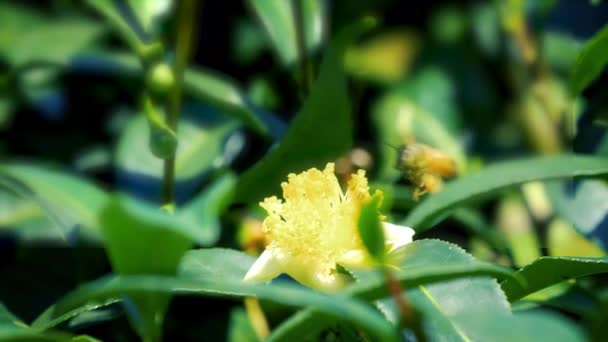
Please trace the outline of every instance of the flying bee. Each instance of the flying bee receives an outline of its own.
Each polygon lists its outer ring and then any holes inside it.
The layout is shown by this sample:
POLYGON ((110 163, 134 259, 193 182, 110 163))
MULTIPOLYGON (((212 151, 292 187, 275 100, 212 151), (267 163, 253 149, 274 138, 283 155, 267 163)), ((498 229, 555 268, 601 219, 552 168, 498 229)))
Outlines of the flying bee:
POLYGON ((457 172, 457 168, 453 159, 448 155, 439 150, 424 144, 418 143, 404 145, 398 148, 399 158, 396 167, 403 172, 405 178, 415 186, 414 197, 415 201, 421 196, 428 192, 434 193, 440 190, 443 184, 442 177, 449 177, 454 176, 457 172))

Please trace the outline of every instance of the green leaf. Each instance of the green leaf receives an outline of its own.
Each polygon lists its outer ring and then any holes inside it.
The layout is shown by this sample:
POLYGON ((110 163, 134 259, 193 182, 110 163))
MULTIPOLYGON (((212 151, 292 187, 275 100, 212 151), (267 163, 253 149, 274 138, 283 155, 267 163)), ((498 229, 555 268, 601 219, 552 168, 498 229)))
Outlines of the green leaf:
POLYGON ((330 46, 321 67, 320 75, 314 86, 311 94, 304 104, 300 112, 293 121, 277 147, 273 149, 259 162, 250 169, 240 178, 237 190, 236 200, 243 202, 258 201, 266 195, 278 191, 280 182, 286 178, 287 174, 314 167, 320 167, 327 162, 336 158, 349 149, 352 144, 352 120, 343 67, 344 50, 349 43, 363 31, 375 24, 373 19, 368 18, 342 31, 330 46))
POLYGON ((486 222, 482 214, 472 209, 466 208, 459 208, 454 211, 452 215, 453 219, 463 224, 464 227, 473 235, 487 243, 498 251, 506 252, 506 247, 505 243, 494 227, 493 227, 486 222))
POLYGON ((21 224, 44 217, 44 213, 38 205, 34 201, 19 197, 11 192, 4 191, 0 191, 0 227, 7 228, 18 226, 21 224))
POLYGON ((577 59, 571 74, 569 82, 571 93, 575 95, 580 93, 595 79, 600 75, 608 61, 608 25, 606 25, 590 39, 585 44, 577 59))
POLYGON ((217 74, 210 70, 202 70, 191 68, 185 72, 184 79, 184 87, 186 92, 191 96, 215 107, 224 112, 232 114, 246 126, 259 134, 267 136, 269 133, 269 129, 262 121, 257 113, 248 104, 240 89, 235 86, 234 82, 227 79, 217 74))
POLYGON ((213 183, 207 188, 193 199, 184 207, 177 210, 177 216, 183 221, 187 222, 201 232, 197 234, 196 242, 201 245, 208 246, 214 245, 220 238, 221 229, 219 217, 228 207, 232 202, 237 179, 235 175, 231 173, 227 173, 213 183))
POLYGON ((380 84, 389 84, 400 81, 408 72, 419 50, 419 37, 414 34, 410 31, 400 30, 388 30, 377 35, 361 44, 349 48, 346 55, 345 63, 345 67, 348 73, 359 78, 380 84))
POLYGON ((554 219, 549 225, 547 229, 547 242, 548 252, 550 256, 566 256, 589 257, 601 257, 606 255, 606 252, 600 247, 577 231, 569 222, 561 219, 554 219))
POLYGON ((158 274, 171 275, 176 273, 179 261, 184 253, 193 244, 189 227, 184 226, 176 216, 156 207, 141 202, 123 195, 118 195, 104 208, 101 218, 109 256, 114 270, 122 274, 158 274))
POLYGON ((201 249, 188 251, 181 260, 178 273, 181 277, 205 280, 216 280, 240 282, 255 261, 255 258, 236 250, 220 248, 212 248, 210 249, 201 249))
POLYGON ((22 33, 27 32, 33 28, 45 22, 45 18, 38 12, 32 10, 28 7, 21 5, 15 5, 5 1, 0 4, 0 56, 5 57, 13 53, 13 49, 19 42, 22 33))
POLYGON ((526 283, 522 284, 509 279, 505 280, 501 285, 509 301, 513 302, 537 291, 566 280, 595 274, 608 272, 608 257, 598 258, 564 257, 542 257, 518 271, 517 274, 525 279, 526 283))
MULTIPOLYGON (((248 3, 260 20, 270 38, 277 54, 284 65, 288 65, 294 63, 297 57, 296 22, 294 16, 293 1, 280 1, 248 0, 248 3)), ((301 2, 305 41, 306 47, 308 52, 314 51, 322 42, 324 30, 324 12, 324 8, 320 0, 297 0, 301 2)))
POLYGON ((42 62, 56 64, 63 64, 78 53, 88 47, 99 38, 104 31, 104 27, 88 20, 77 18, 64 18, 59 20, 49 20, 34 26, 19 34, 19 38, 7 53, 7 56, 11 64, 16 67, 21 67, 31 63, 42 62))
POLYGON ((531 181, 583 176, 596 176, 608 174, 608 158, 571 155, 561 155, 559 156, 531 158, 496 163, 487 167, 476 173, 461 177, 449 183, 439 192, 428 197, 407 216, 404 225, 412 227, 418 232, 431 228, 434 222, 454 208, 468 204, 490 196, 506 188, 531 181))
MULTIPOLYGON (((402 251, 404 258, 401 270, 395 274, 403 288, 411 289, 433 283, 425 288, 441 294, 441 290, 460 291, 451 300, 455 301, 455 306, 459 311, 474 310, 479 307, 491 306, 491 310, 503 311, 508 310, 508 304, 495 281, 478 277, 511 277, 511 272, 495 265, 478 262, 455 245, 436 240, 420 240, 407 245, 402 251), (459 307, 458 304, 463 305, 463 301, 468 307, 459 307)), ((288 341, 309 336, 335 322, 322 316, 313 308, 308 308, 297 313, 275 329, 268 341, 288 341)), ((380 299, 389 295, 384 278, 376 274, 366 274, 364 279, 344 291, 345 295, 370 301, 380 299)))
MULTIPOLYGON (((227 120, 209 115, 207 119, 201 119, 202 122, 197 122, 196 117, 189 115, 180 121, 177 133, 178 143, 175 166, 176 177, 178 181, 193 178, 212 168, 220 166, 226 162, 222 157, 225 147, 225 141, 230 134, 234 132, 238 124, 232 120, 227 120)), ((163 172, 163 160, 156 157, 150 150, 148 142, 148 134, 149 128, 144 115, 136 115, 128 123, 119 140, 117 148, 116 163, 121 171, 161 179, 163 172)))
POLYGON ((39 331, 42 331, 50 329, 70 320, 77 318, 79 315, 97 310, 120 302, 122 300, 117 296, 113 298, 107 298, 102 301, 91 300, 75 309, 67 312, 59 313, 56 312, 56 307, 54 306, 49 307, 32 322, 31 327, 39 331))
POLYGON ((86 0, 86 3, 93 8, 106 17, 113 26, 118 30, 122 37, 133 50, 134 52, 139 53, 145 49, 145 44, 142 37, 138 34, 138 28, 133 26, 133 23, 128 20, 119 9, 115 6, 116 2, 112 0, 86 0))
POLYGON ((170 0, 127 0, 130 6, 144 30, 146 33, 153 33, 157 31, 159 22, 158 19, 166 14, 171 9, 172 1, 170 0))
POLYGON ((577 182, 559 181, 549 182, 545 185, 551 203, 557 213, 562 217, 572 223, 578 231, 587 236, 593 236, 602 225, 608 212, 608 186, 605 182, 598 180, 584 180, 577 182))
POLYGON ((372 256, 375 261, 381 264, 384 263, 385 255, 385 239, 383 230, 379 216, 378 207, 380 198, 376 195, 371 201, 362 207, 358 220, 358 231, 362 241, 369 254, 372 256))
MULTIPOLYGON (((102 212, 102 221, 108 254, 114 271, 120 274, 151 274, 174 275, 177 271, 178 264, 182 256, 192 244, 192 240, 186 227, 182 225, 176 217, 158 208, 144 204, 124 196, 116 196, 102 212)), ((131 297, 137 311, 128 311, 131 322, 135 329, 142 338, 155 340, 160 337, 163 318, 168 306, 170 298, 167 294, 150 292, 135 295, 131 297)))
MULTIPOLYGON (((419 286, 407 285, 406 299, 422 314, 425 334, 429 340, 453 340, 476 341, 484 340, 477 337, 478 331, 462 317, 471 314, 499 315, 506 316, 510 313, 510 307, 496 281, 488 278, 472 278, 471 277, 419 286)), ((480 263, 456 245, 436 240, 422 240, 409 246, 406 250, 405 256, 400 266, 401 273, 408 273, 418 269, 440 265, 446 266, 475 265, 480 263)), ((379 301, 379 307, 393 323, 398 323, 397 312, 393 299, 389 297, 379 301)))
POLYGON ((522 200, 515 196, 508 196, 507 198, 503 198, 499 204, 497 216, 497 224, 510 249, 514 265, 518 267, 524 266, 541 256, 541 252, 540 247, 535 229, 529 213, 522 200))
POLYGON ((549 31, 543 34, 541 44, 544 58, 548 64, 557 69, 568 72, 572 69, 575 64, 578 55, 581 50, 582 44, 572 36, 562 33, 549 31))
POLYGON ((242 308, 232 309, 230 315, 228 337, 228 342, 258 342, 260 341, 255 332, 245 311, 242 308))
POLYGON ((99 240, 101 236, 99 218, 100 212, 108 199, 108 195, 102 190, 91 183, 73 175, 31 164, 5 163, 0 168, 0 187, 8 190, 20 196, 37 203, 60 228, 65 238, 75 227, 83 228, 82 234, 88 239, 99 240))
POLYGON ((173 294, 178 295, 239 298, 250 296, 290 306, 301 307, 310 305, 327 315, 359 326, 375 338, 382 341, 397 341, 395 330, 376 312, 366 304, 353 299, 349 299, 341 296, 331 296, 323 294, 298 286, 285 284, 251 285, 240 282, 223 280, 198 278, 151 276, 111 276, 83 285, 60 300, 55 306, 55 314, 59 315, 78 308, 82 304, 94 299, 99 301, 105 298, 114 298, 123 294, 136 295, 142 295, 150 293, 173 294))
POLYGON ((28 326, 24 323, 11 312, 8 309, 1 301, 0 303, 0 326, 3 327, 8 325, 9 326, 13 326, 19 328, 23 328, 28 326))
POLYGON ((82 338, 89 338, 89 341, 98 341, 87 336, 83 335, 75 337, 67 333, 57 332, 44 332, 31 328, 24 323, 13 314, 0 301, 0 341, 5 342, 30 342, 39 342, 50 341, 54 342, 83 341, 82 338))
POLYGON ((587 340, 579 327, 572 322, 553 313, 546 311, 534 311, 530 312, 523 312, 508 316, 498 315, 492 313, 464 315, 462 321, 475 330, 475 334, 470 341, 489 341, 504 342, 519 341, 523 342, 552 341, 557 341, 582 342, 587 340))

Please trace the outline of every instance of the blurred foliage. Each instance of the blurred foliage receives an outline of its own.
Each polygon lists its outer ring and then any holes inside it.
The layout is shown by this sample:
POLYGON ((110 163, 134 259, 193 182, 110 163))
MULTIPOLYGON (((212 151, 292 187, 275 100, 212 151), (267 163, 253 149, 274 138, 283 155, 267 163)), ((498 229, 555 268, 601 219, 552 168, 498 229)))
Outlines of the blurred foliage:
MULTIPOLYGON (((506 341, 604 341, 608 307, 608 183, 608 77, 608 5, 605 1, 531 0, 437 1, 433 2, 290 0, 207 1, 194 12, 192 59, 181 78, 173 64, 184 55, 175 32, 181 32, 178 13, 186 1, 154 0, 3 0, 0 9, 0 341, 60 341, 201 340, 260 341, 260 323, 270 327, 269 341, 391 341, 422 334, 427 340, 506 341), (365 205, 359 223, 363 244, 381 262, 383 245, 377 210, 385 221, 408 224, 416 230, 415 241, 398 251, 405 259, 391 271, 393 284, 379 270, 359 271, 336 265, 336 271, 352 278, 352 284, 338 294, 323 294, 301 286, 285 276, 257 286, 241 281, 267 243, 259 201, 277 195, 288 175, 335 162, 337 176, 343 185, 357 169, 365 169, 372 189, 384 191, 384 202, 365 205), (458 172, 435 193, 416 199, 420 184, 411 184, 398 165, 404 146, 424 143, 450 156, 458 172), (175 162, 173 177, 176 202, 161 207, 161 192, 168 176, 166 159, 175 162), (394 286, 418 316, 402 327, 394 286), (178 87, 177 98, 182 104, 176 128, 167 119, 178 87), (254 298, 262 310, 255 312, 241 302, 254 298)), ((433 170, 433 159, 424 159, 423 171, 433 170)))

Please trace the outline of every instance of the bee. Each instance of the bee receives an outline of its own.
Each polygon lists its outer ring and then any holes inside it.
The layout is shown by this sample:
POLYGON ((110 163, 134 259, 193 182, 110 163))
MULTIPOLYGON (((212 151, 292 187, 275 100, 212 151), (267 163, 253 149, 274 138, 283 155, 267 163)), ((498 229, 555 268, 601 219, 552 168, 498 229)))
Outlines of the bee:
POLYGON ((411 182, 415 187, 413 196, 415 200, 428 192, 433 193, 439 191, 443 184, 442 178, 454 176, 457 172, 457 166, 453 159, 448 155, 439 150, 424 144, 417 143, 407 145, 403 145, 397 148, 399 155, 396 168, 403 172, 405 178, 411 182))

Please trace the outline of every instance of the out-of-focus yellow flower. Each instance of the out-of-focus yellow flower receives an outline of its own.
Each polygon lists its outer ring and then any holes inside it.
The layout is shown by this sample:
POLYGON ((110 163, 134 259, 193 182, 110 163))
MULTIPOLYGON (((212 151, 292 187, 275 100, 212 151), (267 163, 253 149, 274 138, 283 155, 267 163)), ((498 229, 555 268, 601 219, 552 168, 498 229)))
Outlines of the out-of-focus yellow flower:
MULTIPOLYGON (((314 168, 299 174, 290 174, 287 182, 282 183, 284 201, 274 196, 265 199, 260 205, 269 213, 263 223, 263 228, 269 242, 265 250, 252 266, 246 275, 244 280, 248 282, 261 282, 268 281, 284 272, 304 285, 324 291, 331 291, 343 287, 348 278, 336 270, 336 263, 351 268, 367 268, 371 266, 371 260, 365 249, 358 233, 357 222, 360 209, 363 203, 371 198, 367 179, 364 171, 360 170, 350 178, 344 193, 334 173, 334 163, 328 163, 323 171, 314 168)), ((414 231, 410 228, 383 223, 387 252, 390 253, 412 241, 414 231)), ((374 196, 383 196, 378 190, 374 196)))

